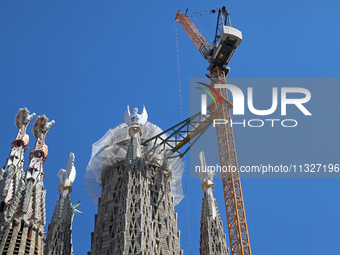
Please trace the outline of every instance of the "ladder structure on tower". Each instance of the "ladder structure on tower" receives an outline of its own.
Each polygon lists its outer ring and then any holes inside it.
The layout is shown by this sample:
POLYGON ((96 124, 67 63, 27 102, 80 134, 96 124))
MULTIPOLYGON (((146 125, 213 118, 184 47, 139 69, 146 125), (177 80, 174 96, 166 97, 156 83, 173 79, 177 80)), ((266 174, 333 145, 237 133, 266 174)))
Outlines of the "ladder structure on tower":
MULTIPOLYGON (((220 162, 220 166, 230 166, 238 170, 234 172, 222 172, 223 189, 226 209, 228 227, 231 250, 231 255, 251 255, 251 251, 243 199, 242 191, 237 159, 233 130, 230 124, 231 117, 230 110, 232 106, 228 99, 227 89, 216 88, 217 91, 223 103, 218 105, 212 110, 215 118, 229 120, 226 124, 220 125, 216 125, 217 138, 219 150, 220 162)), ((188 16, 179 11, 176 15, 176 19, 181 25, 203 57, 210 63, 207 69, 210 73, 211 86, 215 88, 215 84, 226 84, 225 78, 229 71, 228 64, 235 51, 242 41, 242 33, 231 26, 229 13, 224 6, 210 11, 218 14, 215 38, 212 45, 209 44, 188 16)))

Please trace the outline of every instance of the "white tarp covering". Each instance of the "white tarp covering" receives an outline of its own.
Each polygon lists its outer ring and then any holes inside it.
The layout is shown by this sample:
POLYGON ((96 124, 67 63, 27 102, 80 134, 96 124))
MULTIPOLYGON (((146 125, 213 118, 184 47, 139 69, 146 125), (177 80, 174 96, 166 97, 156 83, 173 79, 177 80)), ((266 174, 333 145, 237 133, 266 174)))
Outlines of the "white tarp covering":
MULTIPOLYGON (((117 163, 125 159, 129 143, 131 138, 128 133, 129 127, 124 123, 113 129, 108 130, 106 134, 98 141, 92 145, 92 153, 91 158, 88 164, 84 178, 84 185, 90 199, 97 205, 98 203, 98 199, 101 195, 101 174, 104 169, 111 168, 113 164, 117 163)), ((172 174, 171 187, 171 192, 174 198, 174 204, 177 205, 181 201, 184 196, 181 182, 184 169, 185 166, 183 161, 178 157, 167 160, 168 166, 172 174)), ((162 146, 155 146, 153 141, 148 144, 150 145, 144 147, 145 161, 160 166, 163 164, 163 160, 166 158, 165 154, 169 152, 169 148, 162 146)), ((149 122, 148 121, 145 125, 141 126, 142 132, 141 140, 144 141, 162 132, 162 130, 157 126, 149 122)))

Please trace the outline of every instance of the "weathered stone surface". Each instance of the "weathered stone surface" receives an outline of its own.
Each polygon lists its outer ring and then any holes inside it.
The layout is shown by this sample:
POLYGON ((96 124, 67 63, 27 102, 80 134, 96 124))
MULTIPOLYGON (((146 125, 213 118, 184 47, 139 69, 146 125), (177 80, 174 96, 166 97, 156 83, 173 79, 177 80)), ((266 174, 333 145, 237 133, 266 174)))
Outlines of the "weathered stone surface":
POLYGON ((98 207, 98 214, 95 221, 95 229, 92 235, 91 252, 90 254, 95 255, 103 254, 108 255, 134 254, 153 255, 178 255, 182 253, 180 249, 179 232, 177 229, 177 218, 174 209, 173 199, 170 184, 171 178, 168 173, 161 167, 144 161, 144 157, 141 153, 140 143, 133 138, 131 141, 126 160, 119 163, 104 171, 102 175, 102 193, 98 207))

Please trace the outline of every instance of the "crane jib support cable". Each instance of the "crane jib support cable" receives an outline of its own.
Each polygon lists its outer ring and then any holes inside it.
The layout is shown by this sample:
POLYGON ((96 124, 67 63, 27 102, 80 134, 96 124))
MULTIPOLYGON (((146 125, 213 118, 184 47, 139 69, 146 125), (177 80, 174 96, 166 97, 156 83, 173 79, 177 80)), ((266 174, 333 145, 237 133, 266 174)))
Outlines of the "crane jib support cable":
MULTIPOLYGON (((181 82, 180 69, 179 52, 178 35, 177 22, 175 21, 176 40, 177 60, 178 77, 179 85, 179 94, 180 104, 181 122, 183 119, 183 112, 182 93, 181 82)), ((189 247, 189 251, 190 255, 191 255, 191 243, 190 224, 190 220, 189 205, 188 186, 186 171, 184 171, 185 187, 186 206, 187 212, 187 223, 188 231, 189 247)))

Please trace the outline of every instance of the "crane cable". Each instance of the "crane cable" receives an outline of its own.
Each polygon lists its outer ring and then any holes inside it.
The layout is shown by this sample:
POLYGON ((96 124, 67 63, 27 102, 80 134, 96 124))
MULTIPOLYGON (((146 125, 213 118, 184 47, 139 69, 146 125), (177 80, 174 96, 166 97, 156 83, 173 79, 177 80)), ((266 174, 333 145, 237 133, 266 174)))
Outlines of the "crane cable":
MULTIPOLYGON (((190 16, 193 17, 196 22, 200 28, 203 32, 210 42, 208 43, 212 44, 213 40, 211 40, 211 38, 209 36, 200 24, 195 17, 196 16, 190 16)), ((193 14, 189 11, 191 15, 193 14)))
MULTIPOLYGON (((177 58, 178 75, 179 81, 179 91, 180 103, 181 121, 183 121, 183 112, 182 93, 181 81, 180 70, 179 53, 178 34, 177 25, 177 21, 175 21, 176 40, 177 58)), ((187 187, 188 187, 187 177, 186 170, 184 170, 185 188, 186 205, 187 209, 187 217, 188 233, 189 245, 189 249, 190 255, 191 255, 191 240, 190 227, 189 212, 188 195, 188 191, 187 187)), ((185 156, 184 158, 184 163, 185 161, 185 156)))

